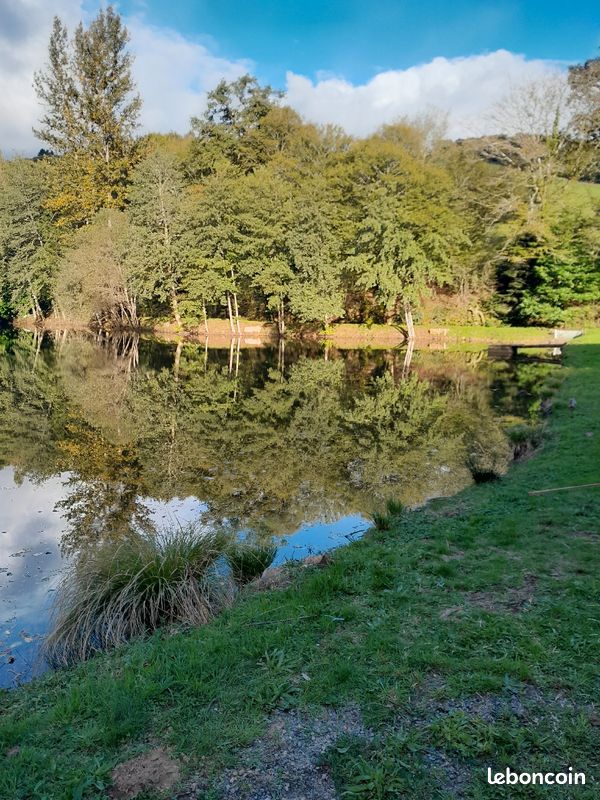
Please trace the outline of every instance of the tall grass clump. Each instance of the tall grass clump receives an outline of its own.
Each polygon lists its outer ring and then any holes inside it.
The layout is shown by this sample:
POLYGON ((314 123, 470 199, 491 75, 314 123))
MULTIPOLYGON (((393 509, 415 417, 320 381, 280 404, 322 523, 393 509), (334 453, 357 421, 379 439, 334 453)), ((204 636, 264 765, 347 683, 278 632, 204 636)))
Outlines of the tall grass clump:
POLYGON ((372 514, 372 520, 376 529, 382 531, 389 531, 402 515, 404 511, 404 506, 401 501, 389 498, 386 502, 386 513, 378 511, 372 514))
POLYGON ((261 576, 274 560, 277 550, 274 544, 263 545, 243 542, 236 542, 228 547, 226 554, 226 558, 231 570, 234 579, 238 585, 244 585, 261 576))
POLYGON ((233 600, 233 584, 218 566, 227 546, 227 539, 222 533, 202 530, 192 524, 184 527, 151 534, 132 534, 119 542, 107 541, 80 555, 61 582, 53 610, 53 628, 45 643, 45 656, 53 666, 65 666, 88 658, 95 652, 116 647, 132 638, 148 635, 164 624, 204 624, 233 600))

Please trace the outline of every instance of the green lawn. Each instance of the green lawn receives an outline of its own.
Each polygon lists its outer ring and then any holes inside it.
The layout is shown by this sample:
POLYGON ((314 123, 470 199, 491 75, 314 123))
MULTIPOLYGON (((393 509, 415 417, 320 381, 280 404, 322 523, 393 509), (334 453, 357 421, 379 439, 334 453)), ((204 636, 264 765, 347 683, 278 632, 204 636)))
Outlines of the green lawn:
POLYGON ((598 797, 600 735, 598 702, 600 525, 600 488, 531 496, 527 490, 600 481, 600 330, 565 348, 565 380, 557 393, 543 449, 516 466, 501 481, 474 486, 459 495, 390 520, 390 530, 374 530, 361 541, 336 552, 329 568, 296 569, 291 588, 245 597, 236 607, 205 627, 176 635, 161 634, 71 671, 57 674, 0 697, 0 796, 5 799, 106 797, 112 767, 132 755, 164 743, 205 788, 197 797, 217 798, 220 773, 238 762, 240 749, 260 737, 275 711, 358 707, 374 738, 343 736, 320 759, 342 798, 578 798, 598 797), (487 786, 486 767, 558 772, 570 766, 587 774, 587 786, 568 788, 487 786), (571 396, 578 401, 574 412, 567 405, 571 396))
POLYGON ((466 340, 474 342, 527 344, 532 343, 548 343, 553 341, 553 329, 549 328, 494 326, 448 326, 448 339, 466 340))

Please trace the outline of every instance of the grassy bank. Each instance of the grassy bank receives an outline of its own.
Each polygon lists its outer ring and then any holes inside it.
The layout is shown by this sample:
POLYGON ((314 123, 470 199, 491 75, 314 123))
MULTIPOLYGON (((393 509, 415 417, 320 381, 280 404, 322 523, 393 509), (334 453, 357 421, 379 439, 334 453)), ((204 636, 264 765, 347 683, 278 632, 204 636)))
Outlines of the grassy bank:
POLYGON ((600 738, 598 699, 598 570, 600 566, 600 488, 529 497, 528 490, 600 481, 600 332, 593 332, 565 349, 565 380, 556 397, 545 444, 535 456, 515 466, 502 481, 477 485, 457 496, 391 519, 388 531, 372 531, 363 540, 336 552, 329 568, 296 568, 287 589, 248 596, 208 626, 173 635, 168 631, 67 672, 58 673, 0 697, 0 798, 107 798, 112 768, 135 755, 162 745, 180 765, 182 797, 249 798, 259 785, 266 787, 260 796, 287 797, 300 783, 308 800, 332 797, 387 798, 596 797, 600 738), (572 767, 587 774, 586 787, 563 788, 487 786, 486 767, 557 772, 572 767), (578 400, 575 410, 568 409, 571 396, 578 400))

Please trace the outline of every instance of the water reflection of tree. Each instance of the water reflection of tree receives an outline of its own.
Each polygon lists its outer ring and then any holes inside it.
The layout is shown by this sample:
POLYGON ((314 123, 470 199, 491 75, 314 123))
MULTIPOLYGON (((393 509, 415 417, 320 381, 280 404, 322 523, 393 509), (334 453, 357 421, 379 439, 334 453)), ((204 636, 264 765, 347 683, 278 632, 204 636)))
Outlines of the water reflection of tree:
POLYGON ((69 475, 65 483, 68 495, 57 503, 68 525, 62 540, 63 551, 68 554, 92 543, 118 538, 134 530, 147 532, 153 529, 148 509, 141 498, 147 491, 142 465, 134 447, 116 445, 107 440, 98 430, 83 422, 71 419, 66 426, 64 439, 59 443, 69 475))
MULTIPOLYGON (((280 534, 291 532, 308 519, 332 520, 344 514, 371 510, 389 496, 413 505, 432 495, 454 492, 470 480, 469 459, 474 439, 492 442, 498 459, 506 458, 505 440, 490 406, 490 387, 518 382, 518 366, 507 373, 484 362, 471 364, 463 354, 415 354, 408 375, 403 368, 404 353, 329 352, 328 359, 304 357, 294 345, 288 345, 283 362, 280 350, 243 351, 230 369, 230 351, 207 351, 202 347, 113 340, 100 343, 73 334, 57 348, 42 346, 32 377, 33 346, 20 338, 0 365, 0 407, 9 423, 2 426, 1 458, 36 476, 69 471, 68 496, 60 505, 70 526, 64 543, 68 550, 150 524, 141 496, 163 499, 193 495, 206 502, 208 521, 280 534)), ((525 383, 531 390, 535 381, 529 375, 525 383)))

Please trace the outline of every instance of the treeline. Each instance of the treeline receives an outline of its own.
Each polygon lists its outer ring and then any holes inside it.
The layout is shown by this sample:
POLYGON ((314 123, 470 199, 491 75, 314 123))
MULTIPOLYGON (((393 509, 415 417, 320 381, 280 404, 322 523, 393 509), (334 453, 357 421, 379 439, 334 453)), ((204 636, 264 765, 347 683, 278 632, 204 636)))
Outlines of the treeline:
POLYGON ((242 316, 276 321, 282 334, 287 325, 325 327, 336 321, 362 322, 405 321, 410 335, 414 319, 553 325, 597 317, 600 298, 600 58, 570 69, 567 81, 550 79, 515 90, 498 109, 498 126, 514 133, 455 143, 444 138, 443 127, 434 116, 387 125, 367 139, 354 139, 335 127, 310 125, 282 103, 280 94, 248 75, 210 91, 205 112, 192 120, 189 135, 135 135, 141 103, 132 80, 127 32, 118 14, 109 6, 86 29, 80 24, 71 38, 59 18, 54 21, 46 70, 36 75, 35 85, 43 110, 37 137, 49 146, 35 158, 0 161, 0 317, 51 316, 109 327, 133 327, 171 320, 177 327, 205 325, 209 316, 228 316, 234 333, 242 316))

